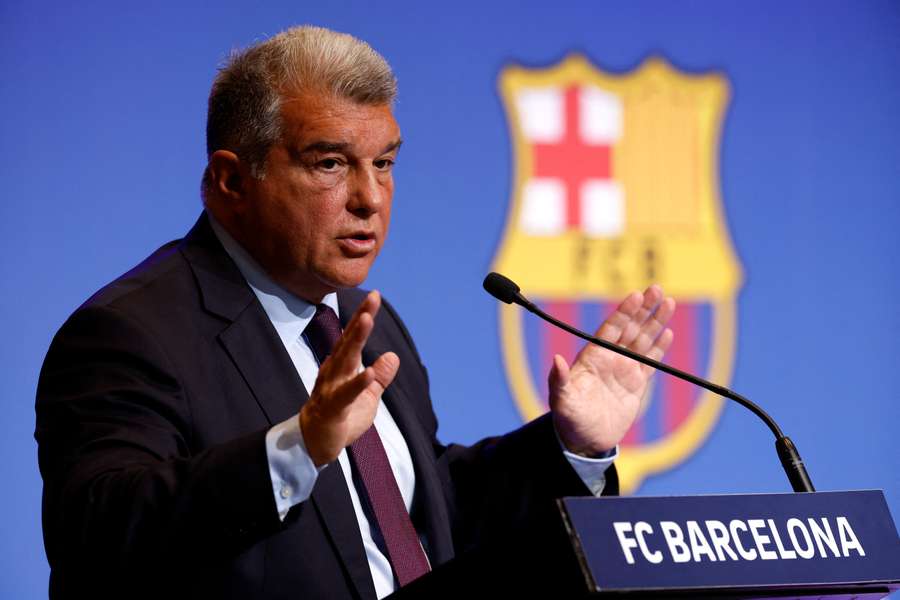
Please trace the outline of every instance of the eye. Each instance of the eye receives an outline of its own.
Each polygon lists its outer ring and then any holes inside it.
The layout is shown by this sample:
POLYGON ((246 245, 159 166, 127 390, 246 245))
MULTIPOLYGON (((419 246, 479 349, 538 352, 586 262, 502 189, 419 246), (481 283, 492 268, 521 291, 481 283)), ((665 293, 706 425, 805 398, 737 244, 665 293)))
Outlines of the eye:
POLYGON ((316 165, 319 169, 326 171, 336 171, 341 167, 341 163, 338 159, 334 158, 326 158, 319 161, 316 165))
POLYGON ((390 170, 394 166, 395 162, 393 159, 386 158, 384 159, 380 159, 373 162, 374 166, 378 169, 383 171, 390 170))

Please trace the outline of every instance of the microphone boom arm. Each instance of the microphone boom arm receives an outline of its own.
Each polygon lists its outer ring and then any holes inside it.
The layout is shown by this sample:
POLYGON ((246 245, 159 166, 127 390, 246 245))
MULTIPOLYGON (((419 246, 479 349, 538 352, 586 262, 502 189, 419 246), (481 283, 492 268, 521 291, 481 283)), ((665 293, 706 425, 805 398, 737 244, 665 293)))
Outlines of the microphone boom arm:
POLYGON ((795 492, 814 492, 815 490, 797 450, 791 439, 784 435, 773 419, 757 404, 729 389, 711 382, 608 341, 592 336, 569 325, 544 312, 522 295, 517 285, 504 276, 491 272, 485 279, 484 284, 485 289, 501 301, 518 304, 530 312, 558 327, 582 339, 708 390, 718 395, 732 400, 742 405, 758 416, 769 427, 776 439, 776 449, 783 468, 795 492))

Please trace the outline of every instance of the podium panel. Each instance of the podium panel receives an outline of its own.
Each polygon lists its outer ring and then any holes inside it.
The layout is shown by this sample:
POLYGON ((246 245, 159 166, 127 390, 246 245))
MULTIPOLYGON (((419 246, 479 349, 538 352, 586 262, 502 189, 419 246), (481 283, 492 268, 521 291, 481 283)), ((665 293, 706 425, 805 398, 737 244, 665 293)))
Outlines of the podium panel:
POLYGON ((779 494, 615 498, 566 498, 558 500, 557 517, 469 550, 392 595, 391 599, 426 598, 677 598, 770 599, 821 598, 876 600, 900 589, 900 539, 881 490, 779 494))
POLYGON ((900 540, 882 493, 877 491, 667 497, 663 498, 565 498, 559 503, 589 589, 596 592, 663 591, 672 592, 776 590, 787 594, 792 590, 840 588, 859 590, 874 584, 900 584, 900 540))

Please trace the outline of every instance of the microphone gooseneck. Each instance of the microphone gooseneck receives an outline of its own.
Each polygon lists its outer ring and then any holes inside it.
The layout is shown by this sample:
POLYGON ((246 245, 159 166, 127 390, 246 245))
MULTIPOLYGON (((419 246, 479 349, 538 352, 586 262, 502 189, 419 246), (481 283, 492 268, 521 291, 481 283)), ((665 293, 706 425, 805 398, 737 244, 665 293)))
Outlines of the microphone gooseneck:
POLYGON ((580 338, 686 381, 741 404, 759 417, 773 433, 776 439, 776 450, 786 474, 795 492, 811 492, 815 491, 801 458, 793 442, 785 436, 772 418, 757 404, 729 389, 661 362, 649 358, 619 345, 594 337, 567 324, 544 312, 521 294, 519 286, 503 275, 491 271, 484 279, 483 286, 486 291, 496 298, 508 304, 515 303, 552 324, 580 338))

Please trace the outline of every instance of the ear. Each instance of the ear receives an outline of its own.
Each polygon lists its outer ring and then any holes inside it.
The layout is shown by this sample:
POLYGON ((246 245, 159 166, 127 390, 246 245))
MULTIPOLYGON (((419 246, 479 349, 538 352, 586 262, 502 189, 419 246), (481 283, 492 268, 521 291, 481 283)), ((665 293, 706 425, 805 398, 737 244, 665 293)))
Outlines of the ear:
POLYGON ((210 156, 207 168, 207 174, 210 194, 222 203, 232 205, 235 209, 245 197, 247 179, 249 172, 248 166, 244 164, 236 154, 227 150, 217 150, 210 156))

